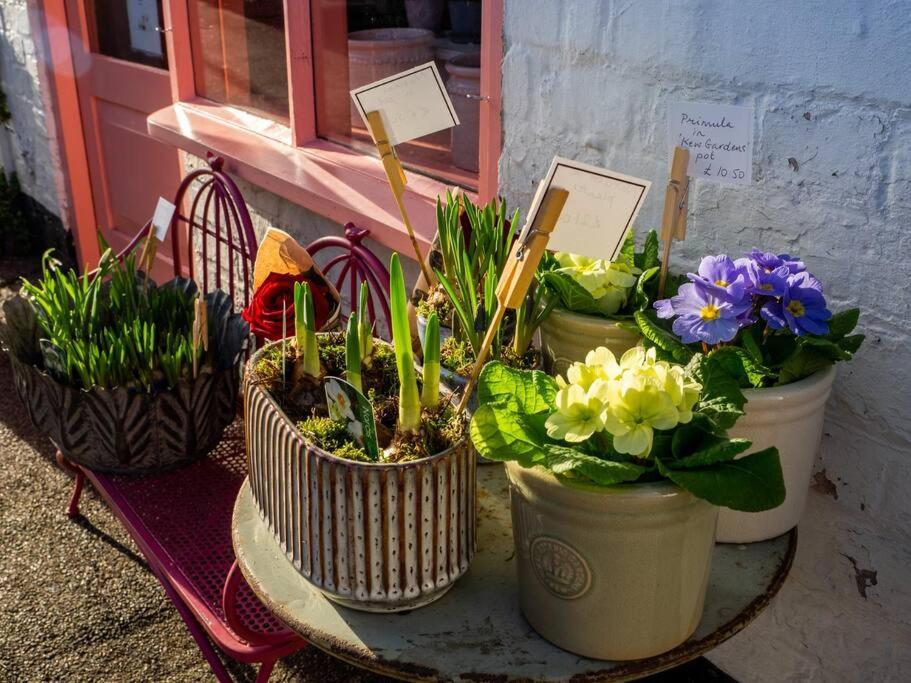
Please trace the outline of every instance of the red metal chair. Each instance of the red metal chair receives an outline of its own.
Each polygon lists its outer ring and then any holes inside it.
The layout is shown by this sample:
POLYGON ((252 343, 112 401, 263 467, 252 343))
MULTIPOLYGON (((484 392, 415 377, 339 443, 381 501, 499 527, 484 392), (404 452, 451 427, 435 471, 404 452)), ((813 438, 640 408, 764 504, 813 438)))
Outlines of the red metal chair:
MULTIPOLYGON (((233 553, 230 531, 234 501, 247 472, 242 420, 238 418, 228 429, 221 443, 207 458, 186 467, 159 475, 140 477, 113 476, 94 472, 69 462, 58 452, 58 464, 75 474, 74 490, 66 512, 71 518, 79 515, 78 505, 85 478, 91 482, 139 546, 219 681, 232 681, 209 638, 224 652, 240 662, 261 664, 256 681, 266 681, 278 659, 304 646, 306 642, 289 630, 254 596, 240 574, 233 553)), ((209 156, 209 167, 190 172, 179 186, 174 202, 178 209, 169 228, 174 272, 195 278, 203 292, 219 287, 230 293, 238 307, 248 304, 257 242, 245 201, 233 181, 223 171, 222 159, 209 156), (189 206, 188 216, 179 212, 182 206, 189 206)), ((351 285, 353 292, 366 279, 388 320, 388 274, 373 254, 359 243, 368 232, 346 225, 347 238, 327 237, 310 245, 317 251, 333 246, 344 251, 333 264, 350 263, 339 282, 350 272, 357 278, 351 285)), ((141 242, 151 229, 148 223, 126 248, 125 253, 141 242)))

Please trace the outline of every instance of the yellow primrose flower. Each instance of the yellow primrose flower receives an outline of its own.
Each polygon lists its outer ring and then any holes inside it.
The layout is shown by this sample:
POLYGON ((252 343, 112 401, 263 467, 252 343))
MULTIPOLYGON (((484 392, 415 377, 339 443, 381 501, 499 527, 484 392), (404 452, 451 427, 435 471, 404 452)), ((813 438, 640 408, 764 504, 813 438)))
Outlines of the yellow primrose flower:
POLYGON ((582 442, 604 428, 601 416, 604 406, 603 398, 606 398, 607 384, 599 379, 592 387, 592 391, 587 392, 579 385, 571 384, 558 391, 556 398, 557 411, 548 417, 545 424, 548 434, 551 438, 564 440, 571 443, 582 442))
POLYGON ((608 316, 616 314, 626 303, 628 298, 628 289, 607 285, 609 286, 599 288, 596 292, 591 292, 596 301, 599 309, 602 314, 608 316))
POLYGON ((634 286, 638 276, 641 272, 641 270, 621 262, 611 262, 606 270, 605 277, 610 284, 621 288, 628 289, 634 286))
POLYGON ((669 394, 658 389, 647 377, 643 377, 632 372, 626 372, 621 380, 612 383, 607 403, 601 416, 605 428, 614 438, 614 446, 618 452, 640 457, 648 457, 652 446, 654 429, 670 429, 678 423, 678 412, 669 394))

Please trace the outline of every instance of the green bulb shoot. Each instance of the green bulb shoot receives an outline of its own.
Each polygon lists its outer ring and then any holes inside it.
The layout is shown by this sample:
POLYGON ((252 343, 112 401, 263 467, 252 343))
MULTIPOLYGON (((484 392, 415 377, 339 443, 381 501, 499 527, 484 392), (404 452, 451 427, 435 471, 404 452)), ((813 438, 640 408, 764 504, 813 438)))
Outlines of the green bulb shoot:
POLYGON ((423 406, 429 409, 433 409, 437 407, 440 401, 439 387, 440 379, 440 328, 438 315, 433 311, 427 320, 423 350, 424 354, 423 381, 421 400, 423 406))
POLYGON ((407 311, 407 299, 404 276, 398 254, 393 252, 390 264, 390 300, 393 343, 400 386, 399 393, 399 408, 398 431, 403 434, 418 432, 420 427, 421 408, 415 371, 410 328, 407 311))
POLYGON ((359 316, 353 312, 348 321, 346 340, 346 380, 359 391, 363 392, 361 370, 361 346, 359 342, 359 316))
POLYGON ((308 283, 295 283, 294 296, 295 333, 298 350, 297 374, 303 374, 311 377, 318 378, 320 374, 320 369, 315 317, 312 294, 308 283))
POLYGON ((373 352, 373 332, 370 320, 368 307, 369 293, 367 282, 363 281, 360 288, 357 313, 358 327, 358 336, 360 344, 360 356, 363 363, 369 367, 371 364, 373 352))

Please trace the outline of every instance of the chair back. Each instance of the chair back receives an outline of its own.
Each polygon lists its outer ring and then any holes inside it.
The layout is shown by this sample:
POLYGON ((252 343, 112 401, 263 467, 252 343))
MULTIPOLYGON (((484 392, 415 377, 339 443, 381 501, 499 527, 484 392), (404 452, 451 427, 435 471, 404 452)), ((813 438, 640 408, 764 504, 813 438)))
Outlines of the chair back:
POLYGON ((367 282, 371 295, 368 300, 368 313, 377 330, 377 335, 387 337, 391 327, 391 319, 389 306, 389 273, 385 266, 362 242, 369 235, 369 231, 349 223, 345 227, 345 236, 326 236, 313 241, 306 248, 328 278, 333 281, 338 292, 349 311, 356 309, 361 282, 367 282), (321 254, 321 258, 317 258, 317 254, 321 254))

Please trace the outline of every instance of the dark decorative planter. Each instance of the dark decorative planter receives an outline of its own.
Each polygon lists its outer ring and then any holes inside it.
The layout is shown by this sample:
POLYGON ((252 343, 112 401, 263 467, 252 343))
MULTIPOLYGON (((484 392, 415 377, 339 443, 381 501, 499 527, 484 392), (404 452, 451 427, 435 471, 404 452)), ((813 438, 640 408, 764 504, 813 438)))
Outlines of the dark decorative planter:
POLYGON ((210 318, 217 321, 218 357, 214 371, 201 372, 196 379, 180 381, 174 388, 151 393, 126 387, 84 390, 64 385, 10 349, 10 356, 16 390, 35 426, 47 436, 68 460, 96 471, 120 474, 145 474, 173 468, 205 456, 217 445, 225 429, 235 417, 243 352, 247 343, 248 327, 239 315, 233 313, 230 299, 222 291, 206 295, 210 318))
POLYGON ((334 602, 362 611, 393 612, 418 608, 443 596, 466 571, 475 552, 476 505, 475 458, 466 439, 449 450, 417 461, 395 464, 367 464, 339 458, 306 443, 298 430, 251 371, 262 350, 251 358, 245 378, 245 427, 251 489, 262 517, 299 573, 334 602))

